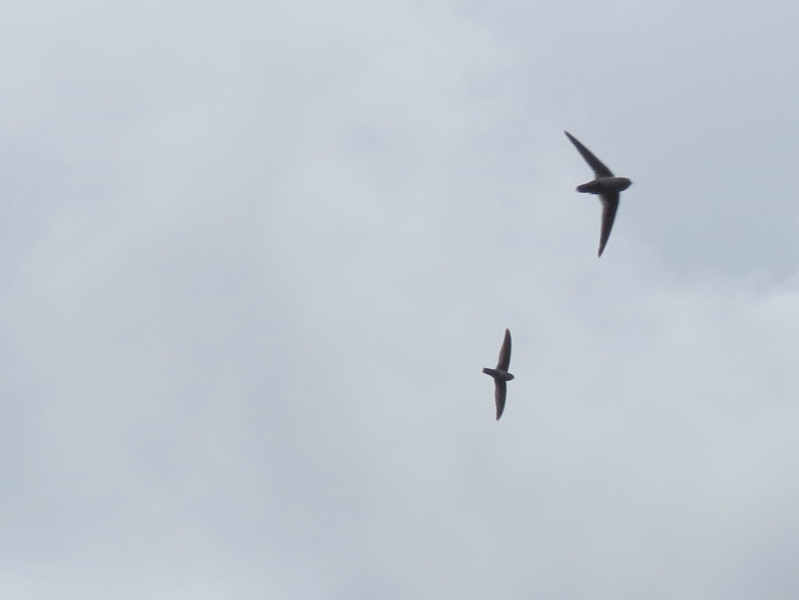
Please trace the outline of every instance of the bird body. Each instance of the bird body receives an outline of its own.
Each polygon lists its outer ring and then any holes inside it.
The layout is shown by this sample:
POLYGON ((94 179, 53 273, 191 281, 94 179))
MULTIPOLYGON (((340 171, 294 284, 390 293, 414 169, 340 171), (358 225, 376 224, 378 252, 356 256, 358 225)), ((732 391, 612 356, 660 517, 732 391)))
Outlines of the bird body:
POLYGON ((627 189, 632 183, 627 177, 602 177, 580 185, 575 189, 579 192, 601 195, 609 193, 617 193, 627 189))
POLYGON ((495 383, 495 392, 496 418, 498 421, 504 410, 506 399, 506 382, 514 379, 514 375, 508 372, 510 362, 511 346, 511 338, 510 331, 506 328, 504 338, 496 368, 483 368, 482 372, 492 377, 495 383))
POLYGON ((632 183, 628 178, 615 176, 607 166, 602 162, 580 142, 569 133, 563 131, 595 173, 596 178, 575 188, 579 192, 599 195, 603 205, 602 223, 598 256, 602 255, 614 222, 619 203, 620 192, 629 188, 632 183))

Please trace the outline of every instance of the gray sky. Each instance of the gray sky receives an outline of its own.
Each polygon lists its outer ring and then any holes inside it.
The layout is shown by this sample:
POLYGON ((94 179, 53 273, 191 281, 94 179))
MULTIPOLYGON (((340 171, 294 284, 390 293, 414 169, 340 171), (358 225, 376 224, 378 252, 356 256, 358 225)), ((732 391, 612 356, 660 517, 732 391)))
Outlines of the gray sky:
POLYGON ((590 2, 340 0, 103 3, 10 0, 0 23, 0 600, 408 599, 783 600, 799 594, 799 415, 796 353, 799 337, 799 145, 796 6, 790 3, 590 2), (632 178, 603 258, 596 259, 601 204, 573 190, 592 174, 563 134, 567 128, 619 174, 632 178), (515 335, 508 404, 501 422, 493 421, 492 381, 479 371, 495 363, 505 326, 515 335))

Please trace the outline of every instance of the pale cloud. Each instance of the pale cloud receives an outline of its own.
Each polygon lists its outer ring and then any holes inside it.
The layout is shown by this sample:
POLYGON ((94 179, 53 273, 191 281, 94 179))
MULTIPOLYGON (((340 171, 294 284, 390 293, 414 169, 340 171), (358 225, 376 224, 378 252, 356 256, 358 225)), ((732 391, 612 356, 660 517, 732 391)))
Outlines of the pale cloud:
MULTIPOLYGON (((796 544, 796 374, 790 357, 799 324, 795 258, 787 250, 772 269, 776 245, 761 229, 719 261, 692 227, 685 201, 663 182, 683 171, 702 220, 725 206, 736 229, 753 184, 726 185, 702 200, 690 187, 742 158, 734 148, 696 162, 697 146, 675 147, 699 116, 648 122, 636 131, 596 78, 578 95, 580 72, 568 70, 591 44, 590 65, 628 50, 617 40, 607 49, 588 40, 558 59, 557 35, 581 5, 547 6, 528 45, 512 24, 459 3, 354 2, 220 5, 174 3, 111 7, 92 2, 18 7, 0 69, 11 83, 3 95, 5 208, 2 307, 3 468, 0 597, 61 598, 466 598, 507 597, 692 598, 787 597, 797 586, 790 557, 796 544), (573 190, 590 175, 560 131, 577 120, 581 140, 632 179, 604 257, 596 260, 600 205, 573 190), (506 416, 494 422, 492 383, 479 369, 492 363, 505 326, 515 334, 506 416), (680 211, 663 209, 673 196, 680 211)), ((774 236, 795 233, 795 213, 778 176, 768 180, 766 215, 790 214, 774 236)), ((661 93, 656 77, 628 82, 635 101, 661 93)), ((654 42, 645 48, 670 66, 683 63, 654 42)), ((641 9, 628 19, 658 20, 641 9)))

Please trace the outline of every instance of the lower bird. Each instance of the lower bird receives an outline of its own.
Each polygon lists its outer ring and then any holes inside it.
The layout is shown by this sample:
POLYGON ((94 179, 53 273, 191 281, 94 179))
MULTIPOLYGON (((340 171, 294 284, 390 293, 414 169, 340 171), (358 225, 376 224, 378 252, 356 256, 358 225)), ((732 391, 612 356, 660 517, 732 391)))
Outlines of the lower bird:
POLYGON ((514 375, 510 374, 508 370, 510 362, 511 348, 511 336, 510 331, 506 328, 503 343, 501 348, 497 365, 495 369, 487 368, 483 368, 482 372, 494 378, 495 386, 496 420, 499 420, 502 415, 506 401, 506 382, 514 379, 514 375))
POLYGON ((579 186, 575 189, 579 192, 595 194, 600 196, 603 206, 602 224, 598 255, 601 256, 608 240, 619 204, 620 192, 629 188, 632 183, 630 179, 623 177, 617 177, 591 152, 579 141, 568 132, 564 130, 565 134, 574 145, 595 173, 595 179, 579 186))

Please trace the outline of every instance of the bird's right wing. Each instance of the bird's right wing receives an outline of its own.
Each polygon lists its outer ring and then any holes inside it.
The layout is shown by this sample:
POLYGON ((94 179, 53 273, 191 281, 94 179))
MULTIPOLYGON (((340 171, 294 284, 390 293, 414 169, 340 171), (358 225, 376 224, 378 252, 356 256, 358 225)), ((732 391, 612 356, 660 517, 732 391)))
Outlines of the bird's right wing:
POLYGON ((612 192, 601 195, 601 199, 603 208, 601 232, 598 256, 601 256, 609 237, 615 218, 619 203, 619 192, 612 192))
POLYGON ((503 413, 506 401, 506 382, 499 378, 495 378, 495 392, 496 414, 496 420, 499 420, 503 413))
POLYGON ((594 154, 568 132, 564 131, 565 134, 577 149, 593 170, 597 178, 602 177, 613 177, 613 174, 608 167, 601 162, 594 154))

